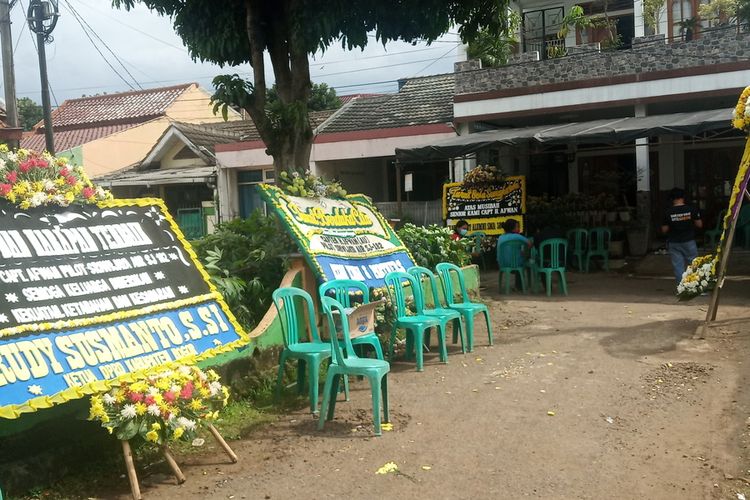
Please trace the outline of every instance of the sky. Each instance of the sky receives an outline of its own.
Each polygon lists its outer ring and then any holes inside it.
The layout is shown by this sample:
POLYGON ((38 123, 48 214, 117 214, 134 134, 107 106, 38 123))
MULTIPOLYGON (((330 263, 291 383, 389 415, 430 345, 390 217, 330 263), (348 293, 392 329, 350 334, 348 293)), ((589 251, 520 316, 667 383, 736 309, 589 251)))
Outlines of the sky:
MULTIPOLYGON (((161 17, 141 6, 129 11, 113 9, 109 0, 60 0, 60 17, 52 35, 54 40, 46 47, 53 108, 67 99, 100 93, 109 93, 149 88, 195 82, 211 91, 211 79, 217 74, 236 73, 249 78, 251 69, 248 65, 231 68, 193 61, 173 29, 169 18, 161 17), (93 31, 83 28, 69 8, 74 9, 93 31), (111 69, 89 39, 86 32, 115 68, 111 69), (112 52, 122 61, 124 68, 113 57, 112 52)), ((390 43, 385 47, 373 38, 364 50, 346 51, 337 45, 313 56, 310 69, 313 82, 334 86, 338 95, 395 92, 399 78, 451 72, 461 50, 457 35, 453 30, 429 46, 425 43, 412 44, 401 42, 390 43)), ((17 0, 11 14, 17 96, 30 98, 41 104, 41 97, 38 61, 33 37, 25 23, 28 0, 17 0)), ((268 73, 269 82, 274 78, 268 73)))

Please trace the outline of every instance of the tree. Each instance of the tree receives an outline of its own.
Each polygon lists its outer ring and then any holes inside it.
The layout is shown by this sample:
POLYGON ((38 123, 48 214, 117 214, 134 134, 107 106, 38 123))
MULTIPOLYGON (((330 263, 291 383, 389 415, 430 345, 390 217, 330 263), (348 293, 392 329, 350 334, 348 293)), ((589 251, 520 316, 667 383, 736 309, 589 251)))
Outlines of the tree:
POLYGON ((665 2, 664 0, 643 0, 643 18, 645 25, 653 29, 654 34, 658 34, 661 21, 662 13, 664 12, 665 2))
POLYGON ((34 125, 43 119, 43 111, 42 106, 38 104, 28 97, 17 99, 17 109, 19 122, 19 126, 26 130, 26 131, 31 130, 34 125))
MULTIPOLYGON (((336 109, 342 106, 341 101, 336 94, 336 91, 325 83, 318 84, 312 83, 310 96, 307 102, 308 111, 318 111, 336 109)), ((274 84, 268 91, 267 101, 269 106, 272 110, 274 104, 279 101, 277 86, 274 84)), ((266 112, 273 112, 268 110, 266 112)))
POLYGON ((509 58, 516 48, 518 44, 517 33, 521 24, 521 16, 516 10, 510 10, 507 15, 507 29, 502 30, 500 33, 492 32, 488 29, 481 30, 477 34, 468 44, 467 54, 470 59, 481 59, 483 67, 498 67, 507 64, 509 58))
POLYGON ((337 42, 349 50, 366 47, 371 35, 382 44, 398 39, 413 42, 420 40, 433 41, 455 24, 463 40, 471 40, 482 28, 502 32, 506 27, 504 13, 510 0, 403 0, 397 1, 297 0, 112 0, 115 6, 129 9, 139 2, 157 13, 171 18, 176 31, 194 59, 213 62, 222 66, 249 63, 253 69, 252 81, 247 81, 236 75, 220 75, 213 80, 216 90, 213 97, 216 109, 226 113, 229 106, 244 108, 253 120, 279 175, 282 170, 301 171, 308 169, 312 140, 312 131, 308 118, 308 101, 312 92, 308 56, 337 42), (267 50, 278 90, 279 103, 269 110, 264 54, 267 50))

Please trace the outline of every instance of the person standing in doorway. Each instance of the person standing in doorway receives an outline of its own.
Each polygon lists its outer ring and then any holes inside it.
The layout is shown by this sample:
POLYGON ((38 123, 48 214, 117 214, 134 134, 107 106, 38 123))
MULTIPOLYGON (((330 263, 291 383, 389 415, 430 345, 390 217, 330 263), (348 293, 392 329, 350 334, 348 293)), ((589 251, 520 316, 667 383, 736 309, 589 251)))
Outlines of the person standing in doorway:
POLYGON ((697 256, 697 246, 695 240, 695 229, 703 227, 699 210, 685 203, 685 193, 683 189, 673 188, 670 192, 671 207, 666 211, 661 230, 666 234, 668 249, 676 281, 679 283, 687 267, 697 256))

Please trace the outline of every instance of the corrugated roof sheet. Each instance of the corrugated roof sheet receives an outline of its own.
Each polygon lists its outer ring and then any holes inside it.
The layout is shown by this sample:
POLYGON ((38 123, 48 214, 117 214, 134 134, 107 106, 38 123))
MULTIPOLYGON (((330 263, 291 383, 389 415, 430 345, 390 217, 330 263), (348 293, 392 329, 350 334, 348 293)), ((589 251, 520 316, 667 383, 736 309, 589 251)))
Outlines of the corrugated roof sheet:
POLYGON ((371 97, 361 97, 350 102, 324 125, 320 133, 329 133, 403 127, 408 126, 452 122, 453 118, 453 96, 455 84, 455 76, 453 73, 408 79, 398 93, 371 97))

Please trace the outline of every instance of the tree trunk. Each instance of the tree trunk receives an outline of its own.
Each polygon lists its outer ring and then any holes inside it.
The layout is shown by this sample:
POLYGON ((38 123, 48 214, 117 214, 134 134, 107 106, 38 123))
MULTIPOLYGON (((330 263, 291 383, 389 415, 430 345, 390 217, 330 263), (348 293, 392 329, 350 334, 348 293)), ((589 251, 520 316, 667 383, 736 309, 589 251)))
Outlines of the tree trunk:
POLYGON ((277 180, 283 171, 304 173, 310 169, 310 156, 313 139, 312 132, 309 123, 304 127, 296 127, 283 137, 278 139, 278 143, 273 145, 273 149, 269 148, 269 152, 273 158, 275 174, 277 180))

